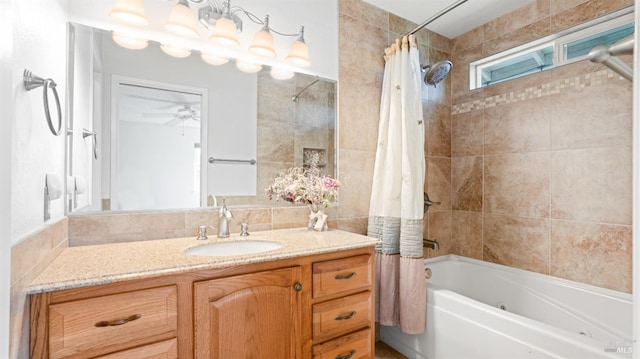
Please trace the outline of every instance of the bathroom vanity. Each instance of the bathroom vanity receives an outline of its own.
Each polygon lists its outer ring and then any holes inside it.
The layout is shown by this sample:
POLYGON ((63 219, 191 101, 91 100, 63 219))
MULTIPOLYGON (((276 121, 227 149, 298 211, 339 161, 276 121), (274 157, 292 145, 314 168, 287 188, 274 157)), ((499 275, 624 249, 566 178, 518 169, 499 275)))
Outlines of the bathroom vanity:
MULTIPOLYGON (((304 229, 255 232, 252 240, 266 240, 282 243, 282 248, 257 254, 233 256, 195 256, 184 253, 190 248, 211 241, 197 241, 193 238, 183 238, 67 248, 31 285, 31 358, 42 358, 227 358, 373 358, 374 343, 374 293, 373 289, 374 245, 378 242, 371 238, 341 231, 311 232, 304 229)), ((231 237, 229 241, 242 241, 242 237, 231 237)))

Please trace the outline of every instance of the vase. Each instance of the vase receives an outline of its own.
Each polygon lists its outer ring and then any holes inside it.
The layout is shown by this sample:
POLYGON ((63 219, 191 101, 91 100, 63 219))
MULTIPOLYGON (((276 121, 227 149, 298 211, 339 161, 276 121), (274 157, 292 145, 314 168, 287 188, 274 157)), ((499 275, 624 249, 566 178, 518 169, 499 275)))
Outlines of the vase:
POLYGON ((324 231, 328 231, 328 226, 326 221, 328 216, 324 213, 324 207, 313 204, 308 205, 311 212, 309 216, 308 230, 324 231))

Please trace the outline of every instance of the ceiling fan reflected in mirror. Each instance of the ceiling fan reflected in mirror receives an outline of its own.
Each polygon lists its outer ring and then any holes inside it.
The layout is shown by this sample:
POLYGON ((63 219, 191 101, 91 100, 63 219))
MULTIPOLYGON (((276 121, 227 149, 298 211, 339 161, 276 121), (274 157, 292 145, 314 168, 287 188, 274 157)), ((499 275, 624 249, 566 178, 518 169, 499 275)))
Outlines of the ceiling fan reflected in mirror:
POLYGON ((173 112, 159 112, 143 113, 141 117, 149 119, 167 119, 162 124, 166 126, 175 126, 180 125, 200 128, 200 112, 192 105, 188 104, 184 104, 179 107, 173 112))

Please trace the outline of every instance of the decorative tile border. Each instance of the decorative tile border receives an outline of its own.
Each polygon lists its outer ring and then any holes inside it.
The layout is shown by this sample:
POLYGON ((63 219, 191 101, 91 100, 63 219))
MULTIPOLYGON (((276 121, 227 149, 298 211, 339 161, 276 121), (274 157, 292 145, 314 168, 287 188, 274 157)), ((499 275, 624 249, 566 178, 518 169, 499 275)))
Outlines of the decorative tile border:
POLYGON ((623 78, 607 68, 596 72, 581 75, 566 79, 558 80, 553 82, 493 96, 487 97, 482 100, 477 100, 455 105, 452 108, 452 115, 467 113, 469 112, 511 103, 557 94, 564 90, 585 88, 596 85, 599 85, 609 81, 616 81, 623 78))

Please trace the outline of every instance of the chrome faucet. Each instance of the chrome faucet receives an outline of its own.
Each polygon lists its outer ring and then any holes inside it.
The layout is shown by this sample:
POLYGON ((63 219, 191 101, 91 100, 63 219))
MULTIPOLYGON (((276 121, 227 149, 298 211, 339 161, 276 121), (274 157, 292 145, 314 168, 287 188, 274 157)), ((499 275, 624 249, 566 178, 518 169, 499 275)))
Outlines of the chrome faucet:
POLYGON ((423 239, 423 247, 426 248, 431 248, 434 250, 439 250, 439 243, 435 240, 423 239))
POLYGON ((218 228, 218 238, 226 238, 230 236, 229 229, 229 222, 234 218, 231 212, 226 206, 225 199, 223 199, 223 204, 220 209, 218 215, 219 219, 218 228))

